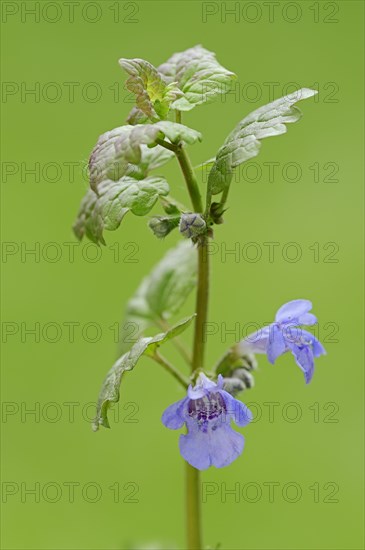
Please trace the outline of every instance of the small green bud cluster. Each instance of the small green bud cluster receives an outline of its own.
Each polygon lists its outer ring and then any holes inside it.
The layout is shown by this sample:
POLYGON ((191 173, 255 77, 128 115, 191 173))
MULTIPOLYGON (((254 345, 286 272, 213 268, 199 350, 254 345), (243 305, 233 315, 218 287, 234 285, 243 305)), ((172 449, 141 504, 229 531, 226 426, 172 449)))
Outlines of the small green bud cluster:
POLYGON ((206 223, 202 215, 197 213, 186 213, 182 214, 179 225, 179 231, 184 237, 189 238, 195 239, 200 235, 206 232, 206 223))

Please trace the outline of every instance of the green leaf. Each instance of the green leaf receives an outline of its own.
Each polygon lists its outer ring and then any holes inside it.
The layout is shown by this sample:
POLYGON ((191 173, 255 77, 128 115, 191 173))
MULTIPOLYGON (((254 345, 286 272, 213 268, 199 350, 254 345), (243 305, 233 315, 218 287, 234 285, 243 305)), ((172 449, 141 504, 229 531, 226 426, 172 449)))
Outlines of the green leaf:
POLYGON ((90 185, 92 189, 96 190, 98 184, 105 179, 111 179, 115 181, 127 173, 128 166, 128 162, 123 159, 117 159, 115 153, 115 142, 124 134, 129 132, 131 127, 126 126, 116 128, 101 135, 98 140, 91 154, 89 161, 89 169, 90 185))
POLYGON ((105 180, 99 184, 97 195, 94 191, 89 190, 82 202, 78 216, 74 226, 75 235, 80 239, 85 235, 94 242, 105 244, 103 233, 104 229, 112 231, 118 228, 122 220, 128 211, 138 216, 143 216, 150 212, 160 195, 168 195, 169 187, 165 179, 161 177, 150 177, 140 180, 125 175, 119 181, 105 180))
POLYGON ((150 326, 167 320, 173 315, 177 313, 197 284, 197 251, 189 241, 182 241, 174 248, 168 251, 161 261, 157 264, 149 275, 145 277, 134 295, 127 304, 124 322, 122 323, 121 344, 120 348, 121 352, 125 351, 130 347, 131 329, 133 338, 137 338, 150 326))
POLYGON ((151 170, 161 166, 170 160, 174 155, 174 153, 158 145, 152 149, 141 143, 138 150, 138 163, 134 164, 130 159, 120 154, 116 155, 116 144, 124 140, 128 140, 135 127, 130 125, 126 125, 114 129, 103 134, 99 137, 98 141, 91 154, 89 162, 90 187, 96 192, 99 184, 106 179, 110 179, 116 181, 125 175, 133 176, 137 179, 142 179, 146 177, 151 170))
POLYGON ((149 118, 138 108, 135 105, 131 110, 126 119, 127 123, 133 125, 140 124, 144 124, 149 122, 149 118))
POLYGON ((182 141, 187 144, 193 144, 202 139, 199 132, 180 124, 167 121, 160 121, 154 124, 125 125, 114 129, 101 135, 91 154, 89 162, 90 184, 91 188, 96 192, 100 183, 106 179, 116 181, 126 175, 141 179, 145 178, 151 170, 164 164, 173 157, 174 153, 157 144, 157 140, 166 138, 171 142, 177 142, 182 141))
POLYGON ((138 166, 139 168, 145 176, 151 171, 165 164, 174 157, 174 153, 166 148, 159 145, 152 148, 148 147, 145 145, 141 145, 141 159, 138 166))
POLYGON ((116 362, 108 373, 103 383, 98 399, 96 417, 93 422, 93 426, 94 432, 98 430, 100 425, 110 428, 107 413, 111 403, 119 402, 121 380, 124 373, 133 369, 143 355, 153 357, 158 347, 181 333, 188 328, 196 314, 194 314, 176 324, 166 332, 158 334, 152 337, 146 337, 141 339, 132 347, 130 351, 122 355, 116 362))
POLYGON ((165 196, 170 191, 166 182, 162 177, 146 177, 149 171, 164 164, 173 156, 173 152, 157 144, 159 139, 166 139, 173 143, 183 142, 191 145, 202 138, 200 133, 183 125, 167 121, 160 121, 154 124, 119 127, 101 136, 91 155, 89 164, 91 189, 82 202, 77 219, 74 225, 74 233, 80 240, 85 235, 96 243, 105 243, 103 236, 103 229, 113 230, 118 227, 126 213, 130 210, 136 215, 145 215, 150 211, 159 196, 165 196))
POLYGON ((167 81, 176 83, 184 95, 173 102, 171 107, 182 111, 188 111, 192 109, 197 105, 214 100, 216 96, 227 93, 231 89, 232 81, 237 77, 233 72, 229 71, 219 64, 214 53, 207 50, 200 45, 194 47, 182 52, 176 53, 165 63, 158 67, 158 71, 163 74, 167 81))
POLYGON ((118 61, 122 67, 130 76, 126 84, 127 89, 136 95, 136 102, 138 110, 152 120, 166 119, 172 102, 183 95, 173 82, 167 83, 164 78, 152 64, 142 59, 126 59, 123 58, 118 61))
POLYGON ((208 183, 208 189, 211 196, 220 193, 230 185, 233 173, 233 169, 242 163, 258 155, 261 145, 260 139, 283 134, 287 131, 286 124, 298 121, 301 116, 300 110, 293 105, 299 101, 315 95, 318 91, 304 88, 298 91, 283 97, 254 111, 242 120, 227 138, 217 154, 215 162, 209 174, 208 183))
POLYGON ((96 194, 93 190, 89 189, 81 202, 77 218, 73 226, 74 235, 81 241, 84 236, 88 237, 90 240, 95 241, 95 235, 102 233, 102 229, 96 225, 101 221, 93 215, 95 206, 98 198, 96 194))
POLYGON ((153 124, 130 126, 130 131, 126 133, 122 133, 119 138, 115 143, 115 148, 117 157, 131 163, 138 165, 142 159, 141 145, 144 144, 150 147, 154 147, 159 140, 167 138, 172 143, 183 142, 187 144, 193 144, 202 139, 200 133, 184 125, 167 121, 160 121, 153 124))

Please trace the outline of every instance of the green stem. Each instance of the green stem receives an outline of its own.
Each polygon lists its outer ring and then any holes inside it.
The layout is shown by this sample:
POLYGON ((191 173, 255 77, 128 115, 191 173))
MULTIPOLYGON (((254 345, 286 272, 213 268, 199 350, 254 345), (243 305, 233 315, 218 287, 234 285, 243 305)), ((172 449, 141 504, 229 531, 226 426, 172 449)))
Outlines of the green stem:
POLYGON ((203 213, 203 205, 197 180, 195 176, 193 168, 189 158, 183 146, 179 146, 175 151, 175 153, 179 163, 185 179, 190 197, 193 207, 195 212, 199 213, 203 213))
MULTIPOLYGON (((207 192, 206 201, 205 218, 207 219, 209 218, 210 210, 212 202, 212 195, 208 188, 207 192)), ((227 200, 229 192, 230 186, 227 186, 222 193, 219 203, 221 205, 221 209, 223 212, 223 208, 227 200)))
POLYGON ((223 207, 227 201, 229 191, 230 187, 229 185, 227 186, 226 186, 221 196, 220 203, 223 207))
MULTIPOLYGON (((192 362, 192 360, 188 351, 185 347, 184 343, 181 341, 179 337, 175 336, 172 340, 172 343, 180 353, 182 357, 187 364, 187 365, 191 366, 192 362)), ((171 327, 165 320, 161 318, 161 319, 157 320, 156 324, 165 331, 167 331, 171 329, 171 327)))
MULTIPOLYGON (((199 244, 198 253, 198 288, 196 298, 196 310, 197 314, 195 326, 192 368, 196 378, 197 374, 203 367, 206 333, 206 326, 208 311, 209 283, 209 269, 207 247, 208 237, 205 235, 199 244)), ((186 462, 186 507, 187 529, 187 541, 189 550, 200 550, 202 546, 200 519, 200 488, 199 471, 186 462)))
POLYGON ((189 384, 189 379, 183 375, 165 358, 157 352, 155 352, 155 353, 151 358, 157 362, 159 364, 165 368, 175 379, 179 381, 182 386, 186 389, 188 388, 189 384))
POLYGON ((196 319, 195 328, 192 365, 193 367, 193 371, 197 374, 199 370, 203 369, 206 337, 206 331, 208 310, 209 290, 209 264, 208 243, 208 239, 207 235, 203 235, 200 240, 198 247, 198 279, 196 303, 196 311, 197 315, 196 319))
POLYGON ((163 139, 159 138, 157 138, 156 141, 156 143, 169 150, 175 153, 177 152, 177 150, 178 146, 163 139))
POLYGON ((185 466, 186 468, 186 519, 187 541, 187 550, 202 550, 201 520, 200 497, 200 472, 196 469, 186 462, 185 466))
POLYGON ((189 158, 182 144, 180 143, 170 143, 162 139, 156 139, 156 143, 175 153, 183 173, 193 207, 195 212, 203 213, 203 205, 197 180, 195 176, 193 168, 189 158))
MULTIPOLYGON (((192 365, 192 372, 196 375, 203 367, 208 306, 209 273, 208 254, 207 246, 208 242, 208 235, 204 235, 199 239, 198 250, 198 279, 196 303, 196 311, 197 315, 195 325, 192 365)), ((190 550, 202 550, 201 515, 200 472, 186 462, 186 513, 187 547, 190 550)), ((179 146, 175 152, 184 176, 192 203, 195 212, 203 213, 203 205, 197 181, 189 158, 187 155, 183 146, 179 146)))
MULTIPOLYGON (((196 303, 196 310, 197 314, 195 326, 193 354, 192 367, 195 378, 203 366, 206 336, 206 327, 208 307, 209 287, 209 270, 207 244, 208 239, 205 234, 199 243, 198 254, 198 283, 196 303)), ((201 503, 200 486, 200 472, 186 462, 186 495, 187 537, 188 549, 200 550, 202 547, 201 518, 200 501, 201 503)))

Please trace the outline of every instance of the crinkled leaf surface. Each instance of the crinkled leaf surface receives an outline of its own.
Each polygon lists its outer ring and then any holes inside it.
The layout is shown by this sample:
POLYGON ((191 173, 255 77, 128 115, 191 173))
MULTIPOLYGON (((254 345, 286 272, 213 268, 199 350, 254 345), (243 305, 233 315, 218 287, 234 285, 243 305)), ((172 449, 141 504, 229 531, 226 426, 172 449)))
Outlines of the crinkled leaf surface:
POLYGON ((132 75, 127 83, 127 88, 137 95, 137 106, 132 109, 127 119, 130 124, 142 124, 157 115, 161 118, 167 117, 166 107, 183 111, 188 111, 203 103, 210 102, 219 95, 227 93, 231 89, 232 81, 236 79, 236 75, 219 64, 214 53, 205 49, 200 44, 181 52, 175 53, 164 63, 157 68, 146 61, 140 60, 123 60, 125 69, 132 75), (130 62, 134 62, 132 67, 130 62), (153 89, 149 92, 149 88, 153 89))
POLYGON ((128 125, 116 128, 102 135, 93 150, 89 161, 90 187, 96 191, 99 184, 106 179, 116 181, 125 175, 130 175, 138 179, 146 177, 149 171, 166 163, 174 154, 156 143, 157 139, 167 138, 172 142, 182 141, 187 144, 193 144, 201 139, 200 133, 183 125, 167 121, 161 121, 154 124, 128 125))
POLYGON ((134 106, 129 113, 126 120, 128 124, 134 125, 139 124, 144 124, 148 122, 149 120, 148 116, 136 106, 134 106))
POLYGON ((118 127, 101 135, 98 140, 91 154, 89 161, 89 169, 90 185, 92 189, 96 190, 98 184, 106 179, 117 180, 128 172, 128 162, 124 159, 117 159, 115 152, 115 142, 123 135, 130 132, 130 127, 126 125, 127 126, 118 127))
POLYGON ((102 228, 100 225, 101 220, 94 216, 94 210, 98 197, 92 189, 89 189, 81 202, 78 214, 75 222, 73 226, 73 230, 76 237, 80 240, 85 236, 95 243, 95 235, 102 234, 102 228))
POLYGON ((152 148, 142 144, 141 147, 141 159, 139 163, 138 167, 146 177, 150 171, 160 167, 165 164, 174 157, 174 153, 171 151, 159 145, 152 148))
POLYGON ((138 109, 151 120, 165 119, 169 111, 171 103, 183 94, 176 86, 173 82, 167 83, 166 80, 151 63, 142 59, 125 59, 123 58, 118 61, 122 67, 130 76, 126 83, 127 89, 136 95, 136 104, 138 109))
POLYGON ((168 331, 155 336, 142 338, 135 343, 130 351, 122 355, 116 362, 108 373, 103 383, 98 399, 96 417, 93 423, 93 430, 98 430, 100 425, 108 428, 110 427, 107 415, 108 409, 111 404, 119 401, 121 380, 124 372, 132 370, 143 355, 149 356, 153 356, 159 346, 178 335, 188 328, 195 315, 192 315, 176 324, 168 331))
POLYGON ((104 243, 103 235, 103 229, 113 230, 117 228, 126 213, 130 210, 137 215, 144 215, 149 212, 159 196, 166 196, 169 191, 167 183, 162 177, 147 177, 149 171, 164 164, 173 156, 173 152, 158 145, 157 139, 166 139, 172 142, 183 142, 191 145, 202 138, 200 133, 183 125, 167 121, 160 121, 154 124, 119 127, 101 136, 91 155, 89 164, 91 189, 82 201, 77 219, 74 225, 75 234, 80 239, 85 235, 96 243, 104 243))
POLYGON ((300 110, 293 105, 299 101, 315 95, 317 91, 305 88, 283 97, 256 110, 242 120, 227 138, 217 154, 215 162, 209 174, 208 183, 208 191, 213 195, 221 192, 230 185, 234 168, 251 158, 257 156, 260 150, 261 144, 260 140, 264 138, 283 134, 287 131, 286 124, 298 121, 301 116, 300 110))
POLYGON ((103 229, 114 230, 118 228, 125 214, 129 211, 138 216, 143 216, 150 212, 160 195, 167 195, 169 192, 169 187, 165 179, 161 177, 148 177, 142 180, 138 180, 128 176, 124 176, 119 181, 105 180, 99 184, 97 195, 93 190, 89 190, 82 202, 78 216, 74 226, 74 232, 79 240, 85 235, 91 240, 96 243, 105 243, 103 236, 103 229))
POLYGON ((166 320, 179 311, 191 292, 197 285, 197 253, 190 241, 182 241, 175 248, 171 249, 155 267, 149 275, 145 277, 134 295, 128 302, 124 321, 122 325, 121 342, 120 351, 124 351, 130 347, 132 338, 138 338, 149 326, 162 320, 166 320))
POLYGON ((230 90, 233 81, 236 77, 236 75, 219 64, 214 53, 204 48, 200 45, 194 47, 182 52, 176 53, 169 58, 167 62, 158 67, 158 71, 164 75, 168 82, 175 82, 184 94, 183 97, 176 99, 172 104, 173 108, 183 111, 187 111, 193 109, 197 105, 214 100, 216 96, 226 93, 230 90))
POLYGON ((187 144, 193 144, 201 140, 201 134, 195 130, 191 129, 184 125, 167 121, 160 121, 153 124, 130 126, 131 130, 127 133, 122 133, 120 137, 115 143, 115 147, 117 156, 125 161, 137 164, 141 163, 141 143, 153 147, 157 144, 157 140, 167 138, 172 143, 176 143, 181 141, 187 144))
POLYGON ((125 175, 131 175, 137 179, 142 179, 147 176, 150 171, 166 163, 174 156, 173 152, 166 149, 158 145, 152 149, 141 143, 139 147, 138 164, 134 164, 122 155, 116 153, 116 143, 123 140, 127 140, 135 127, 130 125, 120 127, 116 128, 101 135, 91 154, 89 161, 90 187, 96 191, 98 184, 106 179, 110 179, 116 181, 125 175))

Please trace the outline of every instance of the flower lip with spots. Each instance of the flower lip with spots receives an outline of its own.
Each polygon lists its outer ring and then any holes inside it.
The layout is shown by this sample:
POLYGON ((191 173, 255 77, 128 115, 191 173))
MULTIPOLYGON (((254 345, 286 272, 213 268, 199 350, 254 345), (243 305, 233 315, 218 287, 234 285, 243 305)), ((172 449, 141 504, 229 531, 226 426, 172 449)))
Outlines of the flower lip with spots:
POLYGON ((186 461, 199 470, 204 470, 212 466, 219 468, 229 465, 242 453, 244 445, 244 437, 239 433, 234 431, 231 426, 232 419, 240 428, 246 425, 252 420, 252 414, 245 405, 223 389, 223 377, 219 375, 217 383, 212 381, 201 372, 195 387, 189 386, 187 396, 181 400, 168 407, 163 414, 162 421, 167 428, 179 429, 186 423, 188 434, 180 436, 179 446, 181 454, 186 461))

